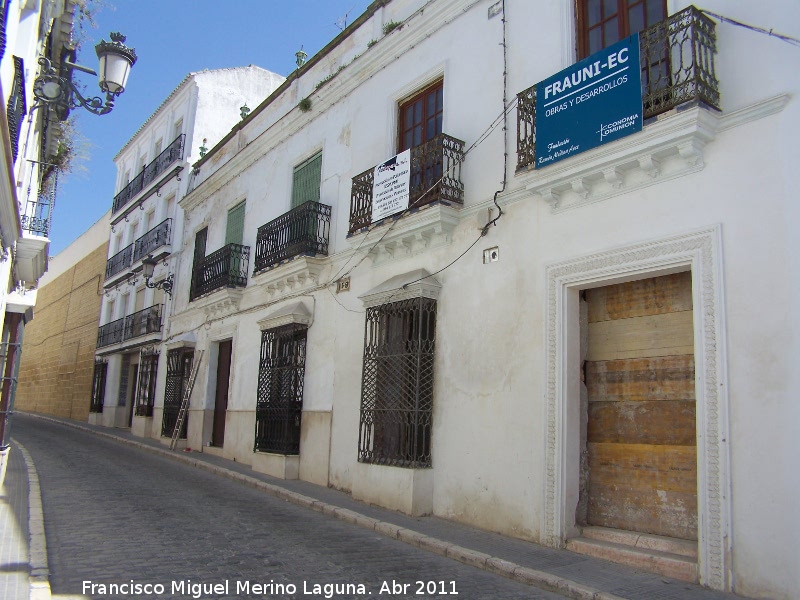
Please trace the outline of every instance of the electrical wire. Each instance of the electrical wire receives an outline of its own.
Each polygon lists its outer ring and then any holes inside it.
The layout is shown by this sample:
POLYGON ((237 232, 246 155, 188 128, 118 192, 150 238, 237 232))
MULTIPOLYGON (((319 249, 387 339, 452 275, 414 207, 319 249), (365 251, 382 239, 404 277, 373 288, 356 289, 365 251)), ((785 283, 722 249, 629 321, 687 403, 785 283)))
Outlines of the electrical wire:
POLYGON ((774 32, 773 28, 767 29, 747 24, 704 9, 700 9, 700 12, 724 22, 750 30, 759 33, 773 37, 792 45, 800 47, 800 39, 774 32))

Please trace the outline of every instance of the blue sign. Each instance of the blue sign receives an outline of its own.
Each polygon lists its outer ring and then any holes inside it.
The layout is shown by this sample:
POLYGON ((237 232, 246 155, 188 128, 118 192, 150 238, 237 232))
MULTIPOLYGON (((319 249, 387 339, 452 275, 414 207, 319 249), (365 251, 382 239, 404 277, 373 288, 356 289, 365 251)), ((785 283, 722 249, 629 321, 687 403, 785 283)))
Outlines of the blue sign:
POLYGON ((641 130, 642 126, 642 101, 639 38, 637 34, 604 49, 536 85, 536 158, 535 167, 539 168, 641 130))

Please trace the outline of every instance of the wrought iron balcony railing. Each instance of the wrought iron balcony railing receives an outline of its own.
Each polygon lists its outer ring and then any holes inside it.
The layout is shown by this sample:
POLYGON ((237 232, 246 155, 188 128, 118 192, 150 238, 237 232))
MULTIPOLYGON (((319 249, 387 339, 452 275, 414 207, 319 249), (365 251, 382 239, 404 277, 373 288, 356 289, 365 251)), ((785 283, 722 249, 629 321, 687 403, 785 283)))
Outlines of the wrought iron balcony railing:
POLYGON ((135 262, 152 253, 160 247, 167 245, 171 242, 172 219, 167 219, 151 229, 146 233, 135 241, 134 245, 132 261, 135 262))
POLYGON ((161 329, 162 321, 163 305, 158 304, 118 319, 100 327, 98 333, 97 348, 105 347, 152 333, 158 333, 161 329))
MULTIPOLYGON (((640 33, 640 52, 642 79, 643 118, 650 118, 689 101, 701 102, 719 111, 720 97, 718 83, 715 72, 714 57, 716 50, 715 23, 693 6, 689 7, 640 33)), ((534 86, 518 94, 517 123, 517 169, 535 165, 536 115, 536 90, 534 86)))
POLYGON ((105 278, 107 280, 129 267, 132 261, 133 244, 131 244, 110 258, 107 262, 105 278))
POLYGON ((169 165, 183 158, 185 134, 181 134, 163 151, 152 161, 144 167, 142 171, 121 190, 114 198, 112 209, 112 214, 117 213, 121 209, 159 175, 165 171, 169 165))
POLYGON ((229 244, 206 256, 199 264, 195 265, 192 280, 192 286, 190 294, 190 301, 221 288, 228 288, 245 287, 247 283, 247 275, 249 267, 249 247, 237 244, 229 244))
POLYGON ((99 327, 97 342, 97 348, 99 348, 118 343, 123 341, 125 318, 121 318, 99 327))
MULTIPOLYGON (((445 134, 440 134, 429 141, 411 149, 411 166, 409 208, 417 208, 438 201, 463 204, 464 185, 461 181, 461 167, 464 157, 464 142, 445 134)), ((355 233, 372 224, 372 204, 374 167, 353 178, 351 192, 350 223, 349 234, 355 233)))
POLYGON ((7 109, 7 119, 9 135, 11 144, 13 161, 16 161, 18 154, 18 144, 23 120, 27 112, 25 89, 25 82, 23 60, 17 56, 13 56, 14 70, 14 77, 11 92, 8 98, 7 109))
POLYGON ((327 256, 330 225, 331 207, 314 201, 309 201, 258 228, 254 264, 254 274, 290 258, 301 255, 312 256, 319 254, 327 256))
POLYGON ((51 224, 51 213, 52 205, 49 200, 35 202, 31 201, 27 202, 25 213, 21 217, 21 221, 22 229, 34 235, 48 238, 51 224))
POLYGON ((125 317, 123 340, 131 339, 152 333, 158 333, 161 329, 162 309, 163 305, 159 304, 136 312, 125 317))

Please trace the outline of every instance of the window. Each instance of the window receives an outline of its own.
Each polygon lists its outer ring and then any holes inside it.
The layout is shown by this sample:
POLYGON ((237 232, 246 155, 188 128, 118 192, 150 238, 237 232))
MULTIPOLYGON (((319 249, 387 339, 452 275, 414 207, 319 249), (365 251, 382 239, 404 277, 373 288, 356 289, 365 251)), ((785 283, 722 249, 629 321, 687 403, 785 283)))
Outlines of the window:
MULTIPOLYGON (((167 437, 171 437, 177 424, 177 420, 184 394, 187 388, 193 364, 193 350, 181 348, 168 351, 167 360, 167 371, 161 435, 167 437)), ((179 438, 185 439, 187 435, 188 413, 186 414, 179 438)))
POLYGON ((107 366, 107 362, 96 362, 94 368, 90 412, 99 413, 103 412, 106 381, 107 366))
POLYGON ((183 120, 182 118, 175 122, 173 133, 173 139, 175 139, 182 135, 183 131, 182 132, 183 126, 183 120))
POLYGON ((299 454, 307 330, 307 325, 292 324, 263 331, 262 336, 257 397, 255 442, 254 451, 260 451, 291 455, 299 454))
POLYGON ((159 357, 158 353, 147 354, 143 352, 140 358, 137 393, 136 407, 135 412, 136 416, 152 417, 155 397, 157 378, 157 370, 159 357))
POLYGON ((432 139, 442 133, 443 109, 443 80, 439 80, 399 106, 399 122, 398 153, 410 148, 418 146, 432 139))
POLYGON ((245 200, 228 210, 226 229, 225 245, 232 244, 242 244, 243 238, 245 215, 245 209, 246 207, 245 200))
POLYGON ((639 32, 667 18, 666 0, 577 0, 577 24, 578 60, 582 59, 624 38, 639 32))
POLYGON ((321 170, 322 152, 319 152, 294 168, 292 189, 291 208, 295 208, 309 201, 320 202, 320 196, 321 170))
POLYGON ((359 437, 359 462, 415 468, 431 467, 431 438, 433 397, 436 300, 423 297, 417 297, 367 308, 359 437))
POLYGON ((154 148, 154 159, 158 157, 161 154, 162 150, 163 142, 162 138, 160 138, 156 140, 154 148))

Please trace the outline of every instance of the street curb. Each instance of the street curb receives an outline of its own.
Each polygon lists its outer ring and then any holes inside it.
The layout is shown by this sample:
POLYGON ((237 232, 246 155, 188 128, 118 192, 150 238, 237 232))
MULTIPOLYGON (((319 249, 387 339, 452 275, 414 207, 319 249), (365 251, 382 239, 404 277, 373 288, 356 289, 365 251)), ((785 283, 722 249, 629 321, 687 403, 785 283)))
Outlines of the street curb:
POLYGON ((28 502, 29 562, 30 571, 29 576, 29 600, 48 600, 52 597, 49 579, 49 567, 47 553, 47 547, 39 477, 31 456, 22 444, 14 438, 13 443, 21 452, 27 468, 29 485, 28 502))
MULTIPOLYGON (((24 412, 24 414, 57 424, 86 432, 155 454, 169 458, 263 491, 293 504, 304 507, 375 532, 476 568, 497 574, 518 582, 561 594, 576 600, 627 600, 621 597, 565 578, 519 565, 515 563, 466 548, 387 522, 381 521, 351 510, 332 505, 267 482, 169 450, 155 447, 109 433, 95 430, 79 424, 51 418, 44 415, 24 412)), ((39 509, 41 515, 41 502, 39 498, 39 509)), ((42 540, 45 532, 42 526, 42 540)), ((46 549, 44 557, 46 567, 46 549)), ((49 599, 49 582, 47 587, 49 599)), ((38 475, 36 485, 38 491, 38 475)))

